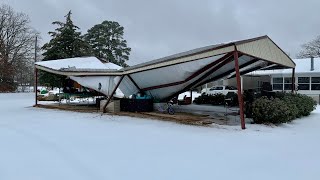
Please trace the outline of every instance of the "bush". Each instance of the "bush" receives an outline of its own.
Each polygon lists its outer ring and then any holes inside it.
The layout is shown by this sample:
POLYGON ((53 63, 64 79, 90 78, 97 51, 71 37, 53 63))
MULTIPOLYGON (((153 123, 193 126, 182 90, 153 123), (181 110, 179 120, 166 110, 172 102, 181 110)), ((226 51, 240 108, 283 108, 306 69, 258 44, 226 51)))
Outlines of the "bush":
POLYGON ((195 97, 194 103, 199 104, 205 104, 220 105, 224 104, 225 100, 225 95, 224 95, 220 93, 212 95, 208 95, 204 93, 202 95, 196 98, 195 97))
POLYGON ((212 95, 211 103, 209 104, 216 105, 223 105, 225 102, 225 95, 221 93, 216 94, 212 95))
POLYGON ((252 89, 250 90, 245 90, 243 94, 243 99, 245 107, 245 108, 244 112, 247 118, 252 118, 252 104, 257 97, 256 93, 252 89))
POLYGON ((285 102, 281 100, 278 98, 272 99, 274 98, 269 99, 266 97, 262 97, 253 102, 252 109, 253 113, 252 115, 254 122, 259 124, 264 123, 272 123, 277 124, 287 122, 291 120, 290 117, 290 113, 291 113, 290 109, 285 102))
POLYGON ((293 104, 296 106, 297 110, 297 114, 295 118, 299 118, 303 116, 308 116, 316 107, 317 103, 310 97, 306 95, 299 94, 283 93, 276 93, 276 97, 287 102, 287 103, 289 107, 292 103, 293 104))
POLYGON ((252 107, 252 117, 255 123, 272 123, 276 124, 288 122, 292 121, 294 119, 304 116, 308 116, 316 107, 316 102, 312 98, 305 95, 298 94, 284 93, 276 93, 275 98, 271 97, 272 98, 262 97, 257 99, 253 102, 252 107))

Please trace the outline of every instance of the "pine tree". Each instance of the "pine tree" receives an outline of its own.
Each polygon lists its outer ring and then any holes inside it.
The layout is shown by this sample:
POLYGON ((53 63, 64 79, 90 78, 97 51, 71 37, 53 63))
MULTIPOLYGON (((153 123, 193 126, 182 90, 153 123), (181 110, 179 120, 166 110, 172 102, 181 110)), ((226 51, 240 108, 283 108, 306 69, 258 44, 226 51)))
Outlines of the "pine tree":
MULTIPOLYGON (((81 32, 76 32, 80 28, 75 25, 71 19, 71 12, 70 10, 66 16, 66 22, 55 21, 51 24, 58 25, 54 32, 49 32, 52 38, 49 42, 45 44, 42 48, 45 52, 43 54, 44 57, 43 60, 50 60, 76 57, 87 56, 92 55, 92 51, 90 45, 83 40, 81 36, 81 32)), ((52 87, 59 87, 61 83, 62 76, 55 75, 45 72, 41 72, 40 77, 40 83, 43 84, 49 85, 52 87)))
POLYGON ((124 33, 124 29, 118 22, 110 21, 104 21, 100 24, 98 24, 88 30, 87 34, 84 35, 85 40, 90 44, 93 50, 96 57, 104 58, 111 62, 119 65, 124 67, 128 66, 126 63, 129 59, 131 48, 127 47, 127 41, 123 37, 124 33))

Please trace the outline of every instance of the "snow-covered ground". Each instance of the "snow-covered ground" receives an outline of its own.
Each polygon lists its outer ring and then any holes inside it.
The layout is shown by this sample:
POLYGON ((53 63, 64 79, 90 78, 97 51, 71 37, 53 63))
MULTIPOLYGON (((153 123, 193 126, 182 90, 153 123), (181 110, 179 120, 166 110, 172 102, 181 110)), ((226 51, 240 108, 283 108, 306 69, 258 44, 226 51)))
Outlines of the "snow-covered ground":
POLYGON ((208 128, 183 125, 153 120, 85 113, 78 113, 36 108, 32 108, 34 94, 0 94, 0 180, 40 180, 75 179, 102 180, 109 179, 113 180, 122 179, 152 180, 177 179, 185 180, 228 179, 264 180, 276 179, 287 180, 320 179, 320 108, 313 112, 309 117, 297 120, 292 123, 273 128, 261 125, 248 125, 246 130, 242 130, 238 127, 220 126, 208 128))

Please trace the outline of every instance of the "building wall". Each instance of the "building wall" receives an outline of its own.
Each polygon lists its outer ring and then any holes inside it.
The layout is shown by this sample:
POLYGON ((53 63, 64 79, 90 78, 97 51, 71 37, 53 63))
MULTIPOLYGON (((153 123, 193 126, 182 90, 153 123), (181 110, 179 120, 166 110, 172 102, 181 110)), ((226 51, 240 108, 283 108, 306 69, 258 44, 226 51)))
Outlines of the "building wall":
MULTIPOLYGON (((271 83, 271 81, 270 76, 260 76, 262 77, 254 76, 241 76, 242 82, 242 86, 243 90, 254 89, 259 89, 264 81, 265 82, 271 83)), ((234 86, 236 87, 237 85, 236 78, 233 78, 229 79, 223 80, 223 85, 229 85, 234 86)))
MULTIPOLYGON (((313 73, 297 73, 295 76, 295 88, 297 93, 303 94, 307 95, 311 97, 319 103, 320 101, 320 88, 317 87, 320 87, 320 82, 318 82, 318 83, 314 81, 315 79, 313 78, 317 78, 320 79, 320 73, 316 73, 312 72, 313 73), (307 83, 304 82, 304 83, 299 82, 299 77, 308 78, 309 78, 309 82, 307 83), (300 89, 299 85, 305 85, 309 84, 309 88, 308 90, 304 90, 300 89), (315 88, 317 89, 314 89, 315 88)), ((272 85, 277 84, 273 82, 274 80, 274 78, 291 78, 291 75, 287 74, 279 74, 275 75, 272 75, 271 78, 272 85)), ((286 90, 285 91, 284 86, 282 90, 273 90, 276 91, 283 91, 290 92, 290 90, 286 90)))
MULTIPOLYGON (((285 84, 291 84, 291 82, 285 83, 285 78, 292 79, 291 74, 278 74, 274 75, 266 75, 258 77, 259 76, 242 76, 242 78, 243 90, 254 89, 258 89, 261 87, 262 82, 267 82, 274 86, 273 79, 274 78, 283 78, 283 86, 281 90, 274 90, 272 91, 285 92, 291 92, 291 88, 286 90, 284 88, 285 84)), ((295 76, 295 84, 296 92, 298 93, 307 95, 311 97, 319 103, 320 101, 320 89, 318 90, 313 90, 311 86, 313 85, 311 84, 318 84, 316 83, 312 83, 312 77, 319 77, 320 79, 320 73, 297 73, 295 76), (299 81, 298 82, 299 77, 309 77, 309 90, 304 90, 298 89, 299 81)), ((237 78, 231 78, 233 79, 229 79, 223 80, 223 85, 226 85, 237 86, 236 79, 237 78)), ((319 81, 319 85, 320 87, 320 83, 319 81)))

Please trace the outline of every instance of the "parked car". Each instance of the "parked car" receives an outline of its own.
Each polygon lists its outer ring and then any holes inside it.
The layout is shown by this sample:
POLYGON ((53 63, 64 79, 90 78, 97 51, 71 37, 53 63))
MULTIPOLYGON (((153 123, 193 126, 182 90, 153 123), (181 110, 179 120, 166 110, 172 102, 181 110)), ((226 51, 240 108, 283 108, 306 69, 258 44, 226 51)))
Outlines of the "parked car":
POLYGON ((213 94, 211 95, 220 93, 226 95, 229 93, 227 92, 232 92, 237 93, 237 88, 233 86, 227 86, 221 85, 219 86, 214 86, 210 88, 206 88, 202 89, 201 93, 211 94, 213 94))

